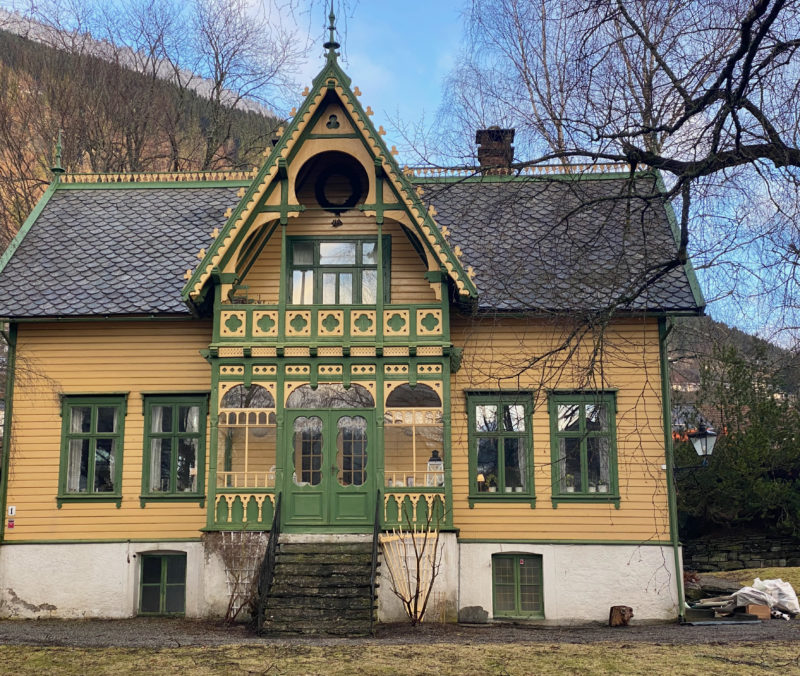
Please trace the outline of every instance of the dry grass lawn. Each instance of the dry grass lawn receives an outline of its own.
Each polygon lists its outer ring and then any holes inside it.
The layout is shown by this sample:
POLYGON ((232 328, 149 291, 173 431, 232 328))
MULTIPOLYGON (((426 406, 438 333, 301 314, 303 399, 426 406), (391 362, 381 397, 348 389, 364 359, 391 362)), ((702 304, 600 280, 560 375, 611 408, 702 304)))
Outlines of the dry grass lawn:
POLYGON ((16 674, 82 675, 164 673, 205 674, 322 674, 332 676, 343 674, 376 675, 447 674, 470 675, 498 674, 511 675, 536 674, 673 674, 706 676, 710 674, 723 674, 727 676, 775 673, 800 673, 800 646, 794 643, 742 643, 722 645, 692 645, 670 646, 647 644, 602 643, 586 645, 559 644, 423 645, 340 645, 325 647, 301 645, 235 646, 158 649, 134 649, 112 648, 101 649, 19 646, 0 646, 1 673, 16 674))
POLYGON ((756 576, 762 580, 771 579, 781 579, 791 584, 797 594, 800 595, 800 567, 786 567, 782 568, 768 568, 746 569, 712 573, 703 573, 703 575, 709 575, 734 581, 744 586, 751 586, 756 576))

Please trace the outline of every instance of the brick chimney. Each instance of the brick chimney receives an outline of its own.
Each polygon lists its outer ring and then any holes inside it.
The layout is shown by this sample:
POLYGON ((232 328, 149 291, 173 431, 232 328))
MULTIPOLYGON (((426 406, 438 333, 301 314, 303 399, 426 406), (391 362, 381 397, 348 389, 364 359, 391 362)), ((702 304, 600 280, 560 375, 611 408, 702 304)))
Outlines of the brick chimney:
POLYGON ((511 165, 513 161, 514 148, 512 144, 514 139, 515 129, 502 129, 497 126, 493 126, 486 129, 478 130, 476 134, 476 142, 478 146, 478 157, 481 173, 500 174, 506 174, 511 173, 511 165))

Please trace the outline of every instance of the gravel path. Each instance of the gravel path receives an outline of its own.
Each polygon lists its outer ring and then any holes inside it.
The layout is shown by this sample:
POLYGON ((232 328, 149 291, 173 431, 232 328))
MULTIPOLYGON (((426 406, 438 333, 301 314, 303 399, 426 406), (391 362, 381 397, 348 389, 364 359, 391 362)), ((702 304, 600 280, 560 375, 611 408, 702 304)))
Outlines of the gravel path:
POLYGON ((415 627, 404 624, 380 625, 375 638, 342 639, 338 638, 313 638, 285 639, 256 637, 243 626, 225 627, 217 623, 180 619, 135 618, 122 620, 0 620, 0 644, 18 644, 83 647, 165 648, 187 646, 213 646, 233 644, 294 644, 324 645, 369 643, 374 644, 452 643, 469 644, 510 642, 551 644, 556 643, 584 644, 601 642, 648 643, 667 645, 700 644, 714 644, 800 641, 800 620, 788 621, 773 620, 764 623, 723 626, 680 626, 676 624, 637 625, 614 629, 603 626, 559 627, 503 623, 483 625, 427 624, 415 627))

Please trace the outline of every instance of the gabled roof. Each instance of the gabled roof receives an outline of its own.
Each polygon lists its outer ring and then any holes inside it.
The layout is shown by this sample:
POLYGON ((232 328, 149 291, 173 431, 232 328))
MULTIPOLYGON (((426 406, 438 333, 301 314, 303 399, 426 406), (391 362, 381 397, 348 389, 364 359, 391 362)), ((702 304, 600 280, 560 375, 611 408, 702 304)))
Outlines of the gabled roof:
POLYGON ((412 221, 418 237, 452 279, 459 295, 477 297, 477 291, 454 251, 443 236, 434 219, 435 211, 424 205, 411 184, 406 178, 382 138, 383 128, 376 130, 369 117, 358 101, 358 89, 352 90, 350 79, 339 66, 334 49, 339 46, 331 38, 326 64, 315 78, 302 104, 272 150, 239 204, 230 214, 219 236, 204 254, 199 266, 188 275, 188 280, 182 292, 183 299, 188 301, 200 297, 215 268, 219 268, 233 246, 242 239, 241 232, 249 227, 261 201, 266 195, 269 185, 285 171, 285 163, 296 144, 301 141, 316 111, 329 93, 335 96, 363 138, 373 157, 395 189, 412 221))
POLYGON ((13 255, 0 261, 5 264, 0 275, 0 317, 67 317, 109 315, 190 314, 180 295, 185 270, 197 262, 196 251, 210 241, 209 233, 222 222, 225 209, 236 205, 242 180, 225 183, 200 183, 164 182, 148 185, 129 183, 53 184, 12 244, 13 255))
POLYGON ((449 232, 449 242, 463 252, 462 261, 474 270, 480 310, 590 313, 605 310, 666 313, 700 313, 705 304, 690 263, 680 265, 662 274, 665 263, 674 260, 677 249, 677 232, 670 204, 663 199, 659 175, 645 171, 632 176, 627 168, 598 165, 573 173, 557 166, 540 176, 480 176, 430 179, 423 175, 413 180, 424 189, 423 199, 436 205, 438 224, 449 232))

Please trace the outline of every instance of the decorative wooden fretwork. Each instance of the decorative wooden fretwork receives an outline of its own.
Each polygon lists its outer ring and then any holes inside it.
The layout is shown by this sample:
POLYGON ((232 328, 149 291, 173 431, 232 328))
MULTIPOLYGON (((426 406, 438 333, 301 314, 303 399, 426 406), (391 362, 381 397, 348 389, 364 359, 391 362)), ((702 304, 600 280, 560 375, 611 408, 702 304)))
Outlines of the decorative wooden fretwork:
POLYGON ((417 349, 417 356, 442 356, 442 348, 438 346, 418 346, 417 349))
POLYGON ((421 499, 427 504, 428 514, 432 512, 434 505, 437 501, 444 505, 444 495, 439 492, 388 492, 384 494, 384 520, 385 522, 390 520, 388 509, 391 500, 397 505, 397 511, 400 516, 398 522, 403 523, 404 519, 403 514, 406 513, 410 515, 410 520, 412 524, 418 523, 419 516, 417 507, 421 499), (407 501, 410 503, 410 509, 405 509, 407 501))
POLYGON ((306 337, 311 335, 311 312, 307 310, 294 310, 286 312, 286 336, 301 336, 306 337))
POLYGON ((372 364, 353 364, 351 367, 351 375, 374 375, 376 371, 376 366, 372 364))
POLYGON ((408 336, 410 333, 410 328, 409 311, 405 309, 393 309, 391 310, 384 310, 384 333, 388 336, 408 336))
POLYGON ((219 356, 228 358, 233 357, 243 357, 244 353, 242 347, 220 347, 219 350, 219 356))
MULTIPOLYGON (((385 356, 390 357, 407 357, 409 353, 408 347, 402 346, 386 346, 383 351, 385 356)), ((423 348, 417 348, 417 353, 421 355, 420 350, 423 348)))
POLYGON ((319 376, 342 376, 342 365, 319 365, 318 370, 319 376))
POLYGON ((277 367, 274 365, 263 365, 261 366, 253 366, 252 371, 254 376, 269 375, 275 375, 277 371, 277 367))
POLYGON ((323 357, 340 357, 343 355, 343 351, 341 347, 335 346, 322 346, 318 348, 318 356, 323 357))
POLYGON ((306 376, 310 374, 310 365, 287 365, 285 368, 285 372, 287 376, 306 376))
POLYGON ((275 347, 252 347, 251 353, 253 357, 274 357, 277 355, 277 351, 275 347))
POLYGON ((317 329, 319 337, 338 337, 344 335, 344 312, 341 310, 322 310, 318 312, 318 324, 317 329))
POLYGON ((376 312, 373 310, 350 310, 350 322, 351 334, 354 336, 375 336, 377 328, 376 323, 376 312))
POLYGON ((220 375, 227 376, 238 376, 243 375, 245 370, 243 365, 224 365, 220 367, 220 375))
POLYGON ((291 357, 306 357, 310 356, 310 351, 308 347, 293 346, 285 348, 284 356, 291 357))
POLYGON ((351 356, 356 357, 376 357, 376 351, 375 347, 365 346, 355 346, 351 348, 351 356))
POLYGON ((243 311, 220 311, 220 335, 226 337, 244 337, 246 333, 246 325, 247 313, 243 311))
POLYGON ((252 335, 255 337, 272 337, 278 335, 278 311, 261 311, 257 310, 253 312, 253 322, 252 335))
POLYGON ((388 375, 407 375, 409 369, 408 365, 392 364, 385 364, 384 367, 384 373, 388 375))
POLYGON ((425 309, 416 311, 416 331, 418 336, 442 335, 443 331, 442 322, 442 311, 439 309, 425 309))
POLYGON ((248 505, 251 500, 255 502, 258 508, 257 517, 258 523, 264 522, 263 507, 265 501, 269 500, 274 509, 275 501, 275 497, 273 493, 224 493, 217 495, 215 502, 215 508, 218 508, 221 502, 226 503, 226 516, 223 522, 229 524, 233 523, 234 504, 238 500, 240 501, 243 513, 247 514, 248 505))
MULTIPOLYGON (((514 175, 529 176, 563 175, 568 174, 589 174, 630 173, 630 165, 626 163, 597 163, 599 164, 549 165, 533 165, 514 170, 514 175)), ((501 175, 507 175, 508 169, 487 170, 472 166, 462 167, 405 167, 403 173, 407 176, 426 178, 469 178, 494 173, 501 175)), ((640 169, 644 170, 644 165, 640 165, 640 169)))
POLYGON ((239 181, 251 181, 254 175, 254 171, 222 171, 204 172, 197 171, 193 172, 158 172, 136 173, 99 173, 63 174, 60 178, 61 183, 83 184, 92 183, 167 183, 239 181))
POLYGON ((442 368, 441 364, 417 364, 417 373, 421 375, 442 374, 442 368))

